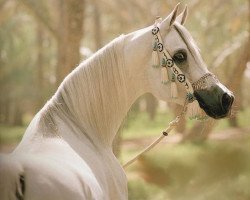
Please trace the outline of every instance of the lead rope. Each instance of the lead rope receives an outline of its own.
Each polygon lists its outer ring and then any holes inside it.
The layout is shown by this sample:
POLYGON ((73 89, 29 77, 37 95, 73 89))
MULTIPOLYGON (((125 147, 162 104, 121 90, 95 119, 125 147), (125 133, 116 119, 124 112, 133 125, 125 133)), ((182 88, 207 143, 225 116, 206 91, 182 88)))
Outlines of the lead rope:
POLYGON ((133 158, 124 164, 123 166, 124 170, 126 168, 137 160, 144 154, 152 149, 164 138, 169 135, 169 134, 173 128, 177 126, 180 120, 185 114, 187 110, 187 107, 188 101, 186 100, 181 113, 173 120, 169 123, 168 127, 163 131, 162 132, 162 133, 158 138, 142 151, 133 158))

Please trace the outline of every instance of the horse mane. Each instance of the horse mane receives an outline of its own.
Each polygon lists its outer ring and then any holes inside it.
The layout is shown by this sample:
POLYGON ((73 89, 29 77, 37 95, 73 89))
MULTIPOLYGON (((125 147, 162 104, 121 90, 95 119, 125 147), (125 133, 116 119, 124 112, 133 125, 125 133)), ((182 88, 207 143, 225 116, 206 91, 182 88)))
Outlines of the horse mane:
MULTIPOLYGON (((122 111, 121 102, 126 103, 127 93, 126 95, 125 73, 123 57, 124 36, 122 35, 111 42, 101 49, 88 59, 83 62, 68 75, 61 84, 55 94, 51 99, 44 107, 41 112, 42 116, 43 125, 54 127, 53 130, 56 130, 56 123, 54 119, 55 114, 65 120, 65 116, 85 132, 105 132, 109 131, 113 132, 118 130, 117 124, 111 123, 115 119, 119 119, 121 114, 125 114, 122 111)), ((124 104, 122 108, 127 108, 124 104)), ((109 137, 104 137, 103 140, 109 137)))

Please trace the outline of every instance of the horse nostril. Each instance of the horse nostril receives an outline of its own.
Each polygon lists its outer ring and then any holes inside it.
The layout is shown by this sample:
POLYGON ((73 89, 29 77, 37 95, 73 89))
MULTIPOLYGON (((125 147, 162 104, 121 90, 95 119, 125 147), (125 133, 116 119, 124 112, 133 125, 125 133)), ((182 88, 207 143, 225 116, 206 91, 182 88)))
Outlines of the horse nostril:
POLYGON ((222 105, 225 110, 228 110, 231 106, 234 100, 234 97, 233 96, 228 94, 229 93, 224 93, 222 97, 222 105))

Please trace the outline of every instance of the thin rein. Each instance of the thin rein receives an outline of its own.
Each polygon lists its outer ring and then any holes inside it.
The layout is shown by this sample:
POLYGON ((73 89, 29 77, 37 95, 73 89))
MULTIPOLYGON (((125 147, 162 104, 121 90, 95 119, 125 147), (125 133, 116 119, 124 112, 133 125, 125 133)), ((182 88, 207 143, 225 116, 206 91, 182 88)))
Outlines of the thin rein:
POLYGON ((173 120, 169 123, 168 127, 163 131, 162 130, 162 134, 153 142, 142 151, 133 158, 124 164, 123 166, 124 170, 126 168, 133 163, 140 157, 144 154, 152 149, 159 143, 167 136, 168 136, 172 129, 177 126, 181 118, 185 115, 187 108, 187 102, 188 104, 187 100, 183 108, 181 113, 173 120))

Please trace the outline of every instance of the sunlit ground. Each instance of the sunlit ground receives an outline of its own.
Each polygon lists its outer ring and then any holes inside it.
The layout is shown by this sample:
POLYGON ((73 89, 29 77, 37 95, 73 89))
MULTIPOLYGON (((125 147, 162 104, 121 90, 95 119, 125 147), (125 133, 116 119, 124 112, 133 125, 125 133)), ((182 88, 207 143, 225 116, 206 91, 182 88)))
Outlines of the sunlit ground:
POLYGON ((250 162, 249 158, 250 154, 250 137, 246 137, 233 141, 207 142, 201 145, 187 144, 172 145, 158 148, 142 158, 127 172, 129 180, 129 193, 130 199, 170 199, 187 200, 191 199, 202 200, 206 200, 210 199, 217 200, 246 200, 250 199, 250 162))
MULTIPOLYGON (((216 126, 212 135, 224 135, 230 135, 224 139, 210 139, 206 142, 200 143, 177 143, 173 138, 175 134, 171 137, 166 139, 171 142, 163 141, 160 145, 125 170, 128 178, 129 200, 211 200, 246 200, 250 199, 250 191, 249 187, 250 183, 250 129, 248 120, 250 115, 250 109, 240 112, 240 124, 241 128, 235 129, 229 128, 228 124, 226 120, 221 120, 216 126), (230 137, 231 133, 235 133, 236 137, 230 137)), ((144 146, 148 144, 156 137, 172 118, 171 115, 160 113, 157 114, 155 121, 150 121, 145 113, 141 113, 134 116, 133 114, 128 117, 129 123, 125 125, 122 133, 124 141, 122 145, 122 151, 119 159, 123 163, 128 160, 140 151, 144 146)), ((21 139, 26 127, 11 127, 0 125, 0 136, 1 152, 11 151, 21 139)), ((189 121, 188 126, 194 123, 189 121)))
MULTIPOLYGON (((169 200, 206 200, 210 199, 217 200, 246 200, 250 199, 250 143, 249 110, 245 110, 240 113, 239 122, 242 128, 236 129, 229 128, 226 120, 221 120, 216 126, 212 134, 214 139, 210 139, 206 142, 202 143, 166 143, 166 141, 149 153, 144 156, 138 161, 126 170, 129 182, 129 199, 134 200, 169 200), (236 137, 224 136, 235 134, 236 137)), ((164 127, 171 119, 162 114, 158 114, 155 122, 147 122, 147 116, 143 115, 132 121, 129 126, 124 132, 124 138, 130 139, 140 137, 144 135, 152 136, 152 132, 159 134, 164 127)), ((137 154, 142 147, 134 147, 133 145, 124 145, 123 151, 121 157, 123 162, 137 154), (125 147, 130 146, 130 148, 125 147)))

